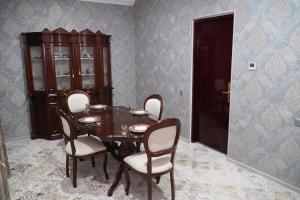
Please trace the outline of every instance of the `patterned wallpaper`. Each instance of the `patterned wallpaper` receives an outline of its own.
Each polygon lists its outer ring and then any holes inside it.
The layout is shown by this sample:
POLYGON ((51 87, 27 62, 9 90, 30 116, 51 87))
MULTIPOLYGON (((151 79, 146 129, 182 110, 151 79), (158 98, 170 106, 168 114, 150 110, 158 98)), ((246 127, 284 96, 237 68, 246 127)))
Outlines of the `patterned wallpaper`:
POLYGON ((30 127, 28 108, 29 103, 26 94, 26 87, 20 44, 18 37, 21 32, 28 32, 41 31, 45 28, 52 30, 62 27, 69 31, 73 29, 80 31, 87 28, 93 31, 99 30, 106 34, 112 35, 111 45, 112 69, 114 96, 120 104, 127 105, 136 101, 135 86, 135 74, 134 23, 134 14, 133 7, 90 3, 71 0, 0 0, 0 22, 1 24, 0 33, 0 113, 3 120, 3 126, 5 137, 16 137, 29 135, 30 127))
POLYGON ((182 136, 188 139, 190 138, 190 116, 191 108, 190 103, 191 93, 192 19, 223 12, 234 11, 235 17, 232 74, 232 90, 230 114, 230 122, 228 156, 232 158, 296 186, 300 188, 300 129, 294 126, 294 118, 300 110, 300 0, 267 0, 261 1, 231 0, 139 0, 135 4, 136 20, 135 28, 136 42, 136 84, 137 102, 141 105, 145 97, 154 92, 161 93, 165 101, 163 117, 172 116, 180 116, 182 123, 182 136), (255 61, 257 65, 257 71, 248 71, 248 61, 255 61), (182 90, 184 95, 179 95, 182 90))
POLYGON ((296 0, 266 0, 262 1, 228 0, 137 0, 135 7, 109 5, 81 2, 73 0, 1 0, 0 7, 0 21, 2 25, 0 29, 0 111, 5 137, 29 136, 30 127, 28 119, 28 104, 22 59, 18 37, 21 32, 40 31, 47 27, 52 30, 62 26, 69 31, 73 29, 80 30, 88 28, 93 31, 100 30, 105 33, 112 35, 112 71, 115 97, 120 104, 128 105, 136 102, 141 106, 146 96, 153 93, 160 93, 164 99, 164 110, 163 117, 172 116, 180 116, 182 123, 182 137, 189 139, 190 135, 191 62, 192 42, 191 31, 192 19, 223 12, 235 10, 234 44, 233 48, 232 87, 230 118, 229 147, 228 156, 296 186, 300 188, 300 129, 294 126, 294 118, 300 111, 300 2, 296 0), (248 61, 255 61, 257 65, 257 71, 248 71, 248 61))

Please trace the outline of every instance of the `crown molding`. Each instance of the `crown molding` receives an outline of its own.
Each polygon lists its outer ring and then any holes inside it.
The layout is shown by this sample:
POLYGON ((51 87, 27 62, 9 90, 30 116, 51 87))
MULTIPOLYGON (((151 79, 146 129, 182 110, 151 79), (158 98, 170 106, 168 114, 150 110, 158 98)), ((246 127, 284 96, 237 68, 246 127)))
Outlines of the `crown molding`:
POLYGON ((129 6, 133 6, 135 2, 135 0, 81 0, 79 1, 90 2, 101 3, 110 4, 125 5, 129 6))

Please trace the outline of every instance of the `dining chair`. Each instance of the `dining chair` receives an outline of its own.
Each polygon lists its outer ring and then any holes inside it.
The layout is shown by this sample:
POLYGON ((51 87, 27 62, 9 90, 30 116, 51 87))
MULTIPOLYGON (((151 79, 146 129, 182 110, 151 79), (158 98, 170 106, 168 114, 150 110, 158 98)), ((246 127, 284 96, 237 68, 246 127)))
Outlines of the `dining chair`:
POLYGON ((70 112, 77 113, 77 112, 81 112, 85 110, 86 110, 86 106, 90 104, 90 96, 86 92, 79 90, 74 90, 76 91, 71 91, 67 96, 67 104, 70 112))
POLYGON ((162 97, 158 94, 152 94, 145 99, 144 104, 144 110, 146 110, 151 114, 154 119, 159 120, 161 119, 161 117, 163 109, 163 101, 162 97))
POLYGON ((61 120, 61 124, 63 129, 63 133, 65 145, 66 157, 66 174, 69 178, 69 158, 72 158, 73 164, 72 172, 73 176, 73 187, 76 188, 77 186, 77 159, 87 158, 91 157, 92 162, 92 166, 95 167, 94 155, 95 156, 99 154, 103 154, 104 156, 103 168, 105 175, 105 179, 108 180, 108 174, 106 169, 107 163, 107 149, 105 145, 99 140, 92 136, 88 135, 77 137, 77 132, 75 128, 76 122, 67 115, 64 111, 57 107, 56 108, 57 112, 61 120))
POLYGON ((179 138, 181 126, 180 120, 175 118, 169 118, 161 121, 149 127, 145 133, 144 140, 145 152, 141 152, 128 156, 124 158, 124 170, 126 182, 126 186, 125 191, 127 196, 129 193, 130 181, 129 170, 132 170, 140 174, 147 176, 148 194, 148 200, 152 200, 152 177, 159 177, 165 174, 170 173, 171 184, 171 188, 172 200, 176 199, 175 198, 174 173, 174 160, 176 148, 179 138))
MULTIPOLYGON (((145 99, 144 104, 144 110, 145 110, 150 113, 150 117, 156 120, 161 120, 161 117, 163 109, 163 100, 161 96, 162 95, 156 94, 152 94, 145 99)), ((138 142, 136 142, 137 150, 137 152, 144 151, 145 148, 144 147, 142 143, 138 142)))

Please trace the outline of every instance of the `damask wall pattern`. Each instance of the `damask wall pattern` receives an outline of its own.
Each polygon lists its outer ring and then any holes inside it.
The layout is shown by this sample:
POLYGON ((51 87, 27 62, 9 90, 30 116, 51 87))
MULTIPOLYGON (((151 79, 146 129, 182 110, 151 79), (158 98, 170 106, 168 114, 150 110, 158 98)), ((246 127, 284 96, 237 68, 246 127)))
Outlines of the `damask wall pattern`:
POLYGON ((135 23, 136 73, 136 84, 137 102, 141 105, 146 96, 155 92, 161 93, 165 101, 163 117, 172 116, 180 116, 182 123, 182 137, 190 139, 191 85, 192 35, 192 19, 233 11, 235 16, 232 67, 232 78, 231 83, 232 89, 230 113, 228 157, 241 162, 287 182, 300 188, 300 129, 294 126, 294 118, 300 111, 300 1, 294 0, 202 0, 138 0, 135 5, 136 19, 135 23), (248 71, 249 61, 257 62, 257 71, 248 71))
POLYGON ((41 31, 45 28, 52 30, 61 27, 69 31, 73 29, 80 31, 88 28, 94 32, 98 30, 106 34, 112 35, 111 46, 112 74, 114 91, 114 98, 121 104, 128 105, 129 103, 134 104, 136 100, 135 87, 135 67, 134 30, 134 14, 133 7, 82 2, 73 0, 0 0, 0 22, 1 22, 0 35, 0 110, 4 132, 6 138, 15 137, 29 136, 30 128, 27 93, 24 70, 22 62, 22 53, 20 47, 19 34, 22 32, 28 32, 41 31))
POLYGON ((30 128, 28 108, 28 103, 22 58, 18 36, 22 32, 40 31, 47 27, 52 30, 61 27, 65 28, 69 31, 73 29, 80 30, 87 28, 93 31, 100 30, 105 33, 112 35, 112 69, 114 93, 114 98, 121 104, 125 105, 137 103, 141 106, 146 96, 153 93, 160 93, 165 100, 163 117, 174 116, 180 116, 182 123, 182 136, 189 140, 190 136, 190 118, 192 39, 192 19, 229 11, 234 11, 235 17, 232 74, 232 88, 228 156, 296 186, 300 188, 300 130, 294 126, 294 117, 300 113, 300 2, 296 0, 266 0, 262 1, 232 0, 137 0, 136 5, 132 7, 90 3, 73 0, 0 0, 0 21, 2 25, 0 30, 0 114, 2 119, 3 129, 6 138, 29 136, 30 128), (257 62, 257 71, 252 72, 248 71, 248 64, 249 60, 257 62))

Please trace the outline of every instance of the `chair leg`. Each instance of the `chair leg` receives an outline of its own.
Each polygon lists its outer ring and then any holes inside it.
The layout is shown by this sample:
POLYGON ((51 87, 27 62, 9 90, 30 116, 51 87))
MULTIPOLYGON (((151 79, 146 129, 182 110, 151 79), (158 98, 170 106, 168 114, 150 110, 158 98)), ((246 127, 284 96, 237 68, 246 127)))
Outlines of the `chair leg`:
POLYGON ((141 144, 140 142, 136 142, 136 146, 137 152, 140 152, 140 148, 141 144))
POLYGON ((70 156, 66 155, 66 176, 69 177, 70 176, 69 173, 69 157, 70 156))
POLYGON ((152 176, 150 175, 149 174, 147 179, 148 193, 148 200, 152 200, 152 176))
POLYGON ((108 180, 109 178, 107 171, 107 151, 104 152, 104 157, 103 168, 105 175, 105 179, 108 180))
POLYGON ((73 187, 76 188, 77 186, 77 158, 75 157, 73 157, 73 187))
POLYGON ((124 170, 125 177, 126 183, 126 188, 125 189, 126 195, 129 195, 130 181, 130 177, 128 171, 128 167, 125 163, 124 170))
POLYGON ((161 176, 156 176, 155 179, 156 179, 156 183, 159 184, 160 182, 160 180, 161 176))
POLYGON ((172 200, 175 200, 175 192, 174 177, 174 169, 172 169, 170 173, 171 186, 172 200))
POLYGON ((91 158, 93 168, 95 168, 95 161, 93 155, 91 158))

